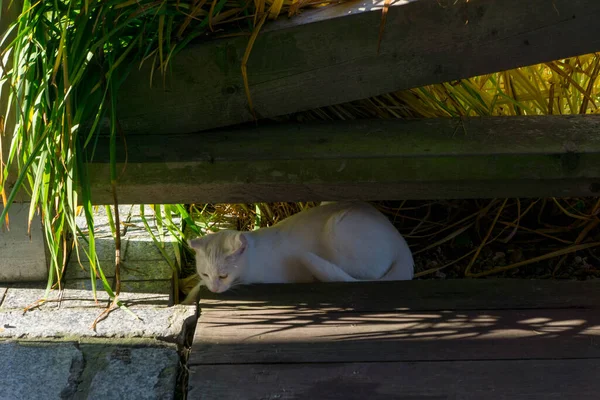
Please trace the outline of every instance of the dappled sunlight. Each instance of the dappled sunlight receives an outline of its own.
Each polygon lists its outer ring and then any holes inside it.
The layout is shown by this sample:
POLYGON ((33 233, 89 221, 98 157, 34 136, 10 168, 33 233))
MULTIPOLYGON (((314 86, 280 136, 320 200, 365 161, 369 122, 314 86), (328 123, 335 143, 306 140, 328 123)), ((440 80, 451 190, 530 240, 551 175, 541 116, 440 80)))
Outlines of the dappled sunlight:
POLYGON ((573 326, 573 327, 585 324, 585 320, 568 320, 564 321, 550 321, 545 324, 547 326, 553 327, 554 326, 573 326))
MULTIPOLYGON (((65 283, 62 289, 51 289, 47 294, 44 284, 28 283, 10 284, 3 297, 0 296, 0 311, 29 311, 37 309, 57 309, 93 308, 104 309, 110 304, 109 294, 103 289, 101 282, 96 282, 96 294, 91 288, 90 280, 78 280, 65 283)), ((166 289, 158 284, 141 281, 123 282, 123 290, 118 298, 127 306, 139 306, 143 305, 168 306, 172 301, 166 289), (164 293, 160 293, 158 289, 161 289, 164 293)))
POLYGON ((525 324, 536 324, 545 323, 551 321, 549 318, 533 318, 521 321, 518 322, 525 324))
MULTIPOLYGON (((265 303, 265 309, 240 310, 234 313, 211 312, 207 310, 203 316, 203 329, 227 328, 231 335, 231 340, 249 344, 259 340, 261 344, 310 341, 315 342, 409 341, 443 340, 445 341, 484 340, 522 340, 524 344, 531 338, 549 340, 573 337, 592 337, 600 335, 600 317, 594 315, 587 310, 573 309, 543 310, 511 310, 454 312, 446 310, 442 311, 392 312, 386 313, 350 312, 301 309, 271 309, 265 303)), ((219 335, 214 338, 219 344, 228 342, 227 335, 219 335)))
POLYGON ((596 325, 585 328, 581 332, 581 334, 584 335, 590 335, 597 336, 600 331, 600 325, 596 325))
MULTIPOLYGON (((575 320, 552 320, 548 318, 536 318, 525 321, 518 321, 522 324, 527 325, 537 333, 540 334, 548 334, 564 332, 576 329, 587 324, 587 321, 579 319, 575 320)), ((596 335, 600 334, 600 330, 592 329, 579 333, 583 335, 596 335)))
POLYGON ((472 283, 468 281, 410 282, 347 284, 261 285, 240 289, 237 293, 205 294, 200 302, 200 319, 196 330, 193 357, 195 363, 208 364, 353 363, 435 361, 485 361, 587 359, 600 357, 600 314, 594 296, 597 290, 594 284, 562 283, 559 289, 554 282, 537 282, 482 280, 472 283))
MULTIPOLYGON (((418 281, 407 283, 356 285, 334 285, 330 284, 310 285, 250 286, 231 293, 217 295, 206 293, 200 303, 202 321, 199 332, 205 344, 234 344, 250 349, 262 346, 306 347, 312 344, 343 349, 388 344, 403 354, 409 349, 405 346, 443 346, 443 351, 455 351, 452 346, 474 346, 501 357, 503 345, 511 347, 514 354, 530 351, 541 358, 550 351, 567 352, 572 340, 595 349, 595 337, 600 335, 600 315, 578 304, 574 308, 563 301, 553 302, 551 307, 544 306, 540 297, 527 303, 521 295, 516 297, 515 310, 507 306, 508 296, 491 297, 487 294, 496 288, 481 289, 483 282, 472 288, 482 298, 481 302, 473 301, 473 292, 456 287, 447 289, 449 294, 440 292, 417 294, 427 288, 418 288, 418 281), (451 294, 457 309, 442 308, 451 294)), ((522 286, 537 296, 545 291, 540 287, 522 286)))
MULTIPOLYGON (((362 12, 367 11, 373 11, 382 10, 385 6, 385 1, 377 0, 368 1, 362 2, 363 7, 358 7, 357 9, 362 12)), ((408 4, 419 0, 397 0, 389 2, 389 6, 400 6, 408 4)))

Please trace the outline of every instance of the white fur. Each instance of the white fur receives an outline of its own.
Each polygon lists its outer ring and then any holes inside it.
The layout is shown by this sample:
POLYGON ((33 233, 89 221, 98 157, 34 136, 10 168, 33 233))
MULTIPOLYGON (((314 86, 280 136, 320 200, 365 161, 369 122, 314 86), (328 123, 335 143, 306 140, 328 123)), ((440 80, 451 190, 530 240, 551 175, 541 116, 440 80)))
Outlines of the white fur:
POLYGON ((297 283, 317 280, 327 282, 373 280, 412 280, 414 272, 414 264, 412 254, 405 241, 397 230, 386 217, 369 204, 358 202, 329 202, 296 214, 271 227, 248 232, 226 230, 189 241, 196 252, 197 270, 204 284, 213 292, 222 292, 237 284, 266 283, 297 283))

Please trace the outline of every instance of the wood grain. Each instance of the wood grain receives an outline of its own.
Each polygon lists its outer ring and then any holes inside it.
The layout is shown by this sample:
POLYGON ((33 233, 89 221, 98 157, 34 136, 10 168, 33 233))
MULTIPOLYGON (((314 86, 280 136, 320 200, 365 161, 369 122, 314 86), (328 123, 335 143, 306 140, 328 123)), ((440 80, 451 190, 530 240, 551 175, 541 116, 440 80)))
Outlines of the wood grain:
MULTIPOLYGON (((600 128, 600 116, 529 116, 525 117, 495 117, 467 119, 379 120, 302 124, 277 124, 256 128, 237 128, 187 135, 167 136, 163 135, 129 136, 118 150, 120 176, 118 194, 121 203, 183 203, 329 200, 355 199, 374 200, 493 197, 584 196, 600 193, 600 137, 596 134, 600 128)), ((108 157, 108 139, 99 143, 96 158, 89 165, 94 203, 101 204, 112 203, 108 157)))
POLYGON ((584 360, 459 361, 427 362, 369 363, 325 364, 192 366, 190 370, 189 387, 189 398, 211 400, 308 399, 381 400, 385 399, 412 400, 548 400, 570 399, 587 400, 597 399, 600 391, 600 359, 584 360))
POLYGON ((600 319, 597 310, 512 310, 476 311, 351 313, 338 313, 319 310, 292 312, 268 312, 264 314, 224 313, 203 313, 195 333, 194 345, 189 364, 302 363, 409 361, 474 360, 489 359, 547 359, 600 357, 600 319))
MULTIPOLYGON (((288 21, 284 18, 272 24, 258 36, 248 63, 249 82, 255 109, 259 117, 270 117, 369 97, 398 90, 474 76, 599 51, 600 37, 592 34, 600 16, 600 2, 593 0, 488 0, 454 1, 420 0, 394 2, 388 13, 380 54, 376 54, 381 16, 381 5, 371 6, 362 1, 349 2, 319 12, 307 12, 288 21)), ((186 133, 253 120, 247 105, 240 68, 248 37, 237 37, 211 41, 187 47, 172 61, 170 73, 164 85, 156 71, 154 85, 150 88, 150 64, 133 74, 123 86, 119 103, 120 122, 125 132, 135 134, 163 134, 186 133)))
POLYGON ((212 293, 207 290, 201 292, 200 308, 205 315, 212 312, 250 315, 255 313, 260 314, 271 312, 291 312, 303 310, 321 310, 331 312, 364 312, 415 311, 550 309, 563 308, 600 308, 600 281, 588 281, 526 280, 518 279, 484 279, 480 280, 456 279, 454 280, 420 280, 393 282, 286 284, 272 284, 241 286, 232 291, 218 294, 212 293))
POLYGON ((216 399, 366 399, 560 399, 565 398, 596 399, 600 384, 596 377, 600 371, 600 316, 598 312, 599 282, 502 280, 469 280, 280 285, 256 285, 221 294, 202 292, 199 318, 189 362, 189 398, 216 399))

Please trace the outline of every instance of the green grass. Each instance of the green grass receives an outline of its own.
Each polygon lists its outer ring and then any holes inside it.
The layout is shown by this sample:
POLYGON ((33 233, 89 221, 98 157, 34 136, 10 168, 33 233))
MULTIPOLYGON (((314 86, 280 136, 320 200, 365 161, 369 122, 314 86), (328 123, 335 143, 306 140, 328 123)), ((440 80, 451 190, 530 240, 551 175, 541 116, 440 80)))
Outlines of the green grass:
MULTIPOLYGON (((19 191, 31 198, 30 221, 37 212, 41 215, 51 264, 48 288, 59 286, 71 244, 79 255, 80 250, 72 239, 78 232, 75 217, 80 205, 88 223, 87 238, 89 249, 84 251, 92 270, 91 281, 95 291, 95 277, 101 277, 105 289, 113 299, 115 294, 106 280, 95 252, 94 223, 92 213, 94 201, 90 194, 86 165, 94 156, 96 144, 102 134, 110 137, 111 182, 114 198, 113 228, 119 226, 116 159, 116 142, 122 139, 118 121, 118 95, 121 84, 133 70, 143 63, 151 63, 157 76, 168 74, 169 61, 190 42, 207 34, 249 34, 268 17, 272 19, 283 13, 294 14, 301 8, 316 6, 325 2, 310 1, 299 4, 288 0, 275 2, 240 0, 191 1, 169 0, 156 1, 142 0, 58 0, 24 1, 0 0, 1 8, 19 16, 5 32, 0 32, 1 67, 0 91, 9 97, 0 114, 15 122, 6 126, 0 137, 0 147, 8 148, 8 155, 0 160, 0 197, 4 206, 0 219, 8 224, 7 214, 19 191)), ((180 236, 170 216, 175 214, 187 219, 184 205, 156 206, 156 218, 162 220, 164 228, 180 236)), ((120 241, 119 229, 114 228, 116 244, 120 241)))
MULTIPOLYGON (((92 269, 91 281, 95 291, 95 276, 102 279, 106 291, 114 298, 115 294, 106 280, 95 252, 94 223, 92 213, 93 199, 90 194, 86 165, 94 156, 95 146, 101 134, 110 136, 111 181, 116 206, 118 202, 115 189, 118 184, 118 172, 116 168, 116 143, 119 137, 117 96, 121 84, 132 70, 143 62, 152 62, 162 74, 166 72, 168 60, 192 39, 205 32, 210 21, 217 22, 226 2, 221 2, 211 9, 214 14, 203 14, 201 23, 194 23, 198 17, 188 13, 192 5, 173 1, 46 1, 32 2, 26 0, 17 19, 7 32, 2 32, 2 71, 1 90, 9 93, 7 106, 0 114, 14 116, 15 121, 2 136, 2 145, 9 148, 8 157, 1 162, 0 187, 4 208, 0 218, 4 222, 12 203, 21 190, 31 197, 30 221, 38 211, 42 218, 51 264, 48 288, 59 285, 71 244, 78 253, 77 242, 70 239, 79 232, 74 221, 78 206, 82 206, 88 224, 87 237, 89 248, 85 252, 92 269), (16 169, 18 176, 10 175, 16 169)), ((116 207, 113 224, 115 240, 119 242, 119 215, 116 207)), ((200 7, 194 12, 199 15, 207 9, 200 7)), ((167 216, 165 227, 174 228, 167 216)), ((228 8, 230 17, 237 14, 228 8)))

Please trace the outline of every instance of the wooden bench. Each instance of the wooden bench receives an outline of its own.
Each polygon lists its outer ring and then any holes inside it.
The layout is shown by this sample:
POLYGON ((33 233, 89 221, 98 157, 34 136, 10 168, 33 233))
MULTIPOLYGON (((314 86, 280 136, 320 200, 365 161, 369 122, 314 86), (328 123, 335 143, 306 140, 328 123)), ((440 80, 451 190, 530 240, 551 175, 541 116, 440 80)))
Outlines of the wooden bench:
POLYGON ((200 304, 200 316, 189 361, 189 398, 216 399, 474 399, 596 399, 600 390, 600 282, 504 280, 452 280, 337 284, 259 285, 217 295, 204 291, 200 304))
MULTIPOLYGON (((232 126, 259 118, 271 117, 356 100, 400 90, 600 51, 600 37, 594 34, 600 14, 600 2, 593 0, 483 0, 459 1, 420 0, 391 2, 381 37, 382 6, 351 1, 320 10, 305 10, 301 15, 267 24, 255 42, 247 64, 249 89, 253 103, 254 116, 249 109, 241 72, 248 37, 232 37, 191 44, 173 59, 164 84, 148 63, 130 75, 121 89, 117 112, 124 139, 117 150, 119 161, 118 199, 120 203, 173 203, 326 200, 353 198, 380 200, 472 197, 563 196, 597 195, 600 191, 598 116, 496 117, 415 121, 357 121, 305 124, 232 126)), ((93 160, 88 163, 94 204, 112 204, 107 143, 101 140, 93 160)))
MULTIPOLYGON (((492 117, 415 121, 354 121, 314 124, 252 125, 232 126, 253 121, 240 72, 248 37, 234 37, 191 44, 173 59, 164 86, 157 72, 150 88, 150 64, 130 76, 121 90, 118 118, 128 144, 119 143, 119 202, 124 203, 230 202, 361 199, 374 200, 481 197, 578 196, 597 195, 600 191, 598 116, 492 117)), ((600 37, 594 34, 600 14, 600 2, 593 0, 482 0, 458 1, 421 0, 392 2, 380 42, 381 6, 370 6, 362 1, 352 1, 321 10, 304 11, 300 16, 267 24, 255 43, 247 64, 249 88, 256 117, 265 118, 356 100, 400 90, 600 51, 600 37)), ((104 146, 90 164, 94 203, 112 204, 107 150, 104 146)))
MULTIPOLYGON (((215 296, 209 293, 201 294, 200 315, 190 359, 189 397, 209 399, 500 399, 597 398, 600 349, 597 344, 599 293, 596 282, 462 281, 254 286, 215 296)), ((405 121, 357 121, 299 124, 233 125, 251 122, 254 116, 249 109, 240 69, 248 38, 230 38, 192 45, 174 60, 164 88, 159 80, 150 88, 147 68, 126 82, 119 105, 121 123, 127 139, 127 165, 123 144, 120 150, 118 199, 123 203, 189 203, 357 199, 372 200, 490 197, 593 196, 600 192, 599 116, 494 117, 405 121)), ((395 3, 390 9, 378 54, 381 8, 368 8, 364 2, 352 2, 271 24, 258 38, 247 65, 249 87, 256 116, 265 118, 351 101, 390 92, 600 51, 600 36, 593 35, 600 13, 600 2, 593 0, 477 0, 454 2, 420 0, 395 3)), ((89 164, 95 203, 112 203, 106 147, 98 149, 96 159, 89 164)))
MULTIPOLYGON (((600 116, 476 117, 465 121, 452 119, 398 120, 377 120, 325 123, 275 125, 248 129, 226 129, 196 134, 162 135, 133 135, 127 138, 128 157, 122 152, 118 170, 122 172, 117 192, 121 203, 177 203, 339 200, 346 199, 383 200, 496 197, 592 196, 600 194, 600 116)), ((107 149, 100 148, 96 160, 90 166, 94 201, 111 204, 112 196, 107 149)))

